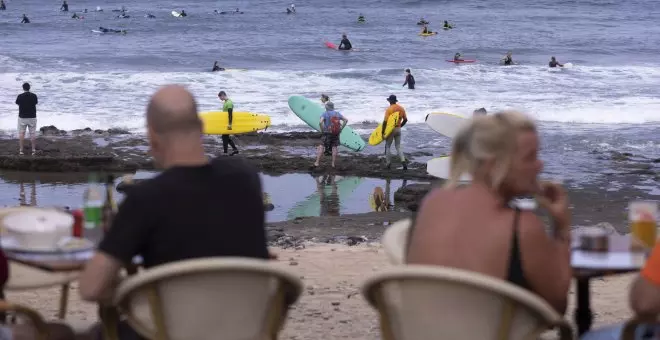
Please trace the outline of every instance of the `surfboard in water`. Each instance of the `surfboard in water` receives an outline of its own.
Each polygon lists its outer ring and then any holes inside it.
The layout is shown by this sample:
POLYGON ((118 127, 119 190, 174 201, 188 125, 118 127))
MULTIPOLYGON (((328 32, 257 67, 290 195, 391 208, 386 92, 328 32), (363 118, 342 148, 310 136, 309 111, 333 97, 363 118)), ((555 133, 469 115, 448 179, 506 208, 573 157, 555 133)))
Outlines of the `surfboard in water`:
POLYGON ((330 42, 326 41, 325 43, 324 41, 325 46, 331 49, 338 50, 338 46, 330 42))
POLYGON ((456 115, 448 113, 438 112, 432 112, 426 116, 425 120, 428 126, 435 131, 445 136, 450 138, 454 138, 456 134, 460 131, 460 129, 468 123, 469 119, 456 115))
POLYGON ((473 63, 477 61, 478 60, 472 60, 467 59, 463 60, 446 60, 447 62, 456 63, 454 64, 469 63, 473 63))
POLYGON ((172 11, 171 14, 174 17, 181 17, 181 13, 180 13, 176 11, 172 11))
MULTIPOLYGON (((321 115, 325 112, 325 109, 319 104, 301 96, 291 96, 288 101, 288 105, 293 112, 296 115, 313 129, 320 132, 320 127, 319 127, 321 115)), ((354 151, 361 151, 367 145, 360 135, 347 125, 340 133, 340 144, 354 151)))

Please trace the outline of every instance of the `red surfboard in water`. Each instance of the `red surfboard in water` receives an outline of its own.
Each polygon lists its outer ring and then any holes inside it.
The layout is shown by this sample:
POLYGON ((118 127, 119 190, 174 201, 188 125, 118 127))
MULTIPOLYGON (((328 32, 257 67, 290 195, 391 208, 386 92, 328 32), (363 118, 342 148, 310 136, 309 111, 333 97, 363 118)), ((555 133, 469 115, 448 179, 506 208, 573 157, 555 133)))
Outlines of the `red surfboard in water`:
POLYGON ((324 43, 328 48, 337 50, 339 48, 336 45, 330 42, 327 41, 324 43))
POLYGON ((456 64, 461 63, 473 63, 477 61, 478 60, 457 60, 459 61, 451 60, 446 60, 447 62, 458 63, 456 64))

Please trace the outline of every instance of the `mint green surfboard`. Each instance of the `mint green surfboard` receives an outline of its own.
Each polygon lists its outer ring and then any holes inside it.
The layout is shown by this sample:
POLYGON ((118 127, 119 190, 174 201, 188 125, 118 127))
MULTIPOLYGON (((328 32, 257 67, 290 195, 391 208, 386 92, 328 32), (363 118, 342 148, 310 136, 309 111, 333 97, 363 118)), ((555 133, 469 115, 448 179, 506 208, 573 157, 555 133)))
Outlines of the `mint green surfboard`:
MULTIPOLYGON (((321 115, 325 112, 325 109, 318 103, 312 101, 302 96, 291 96, 288 101, 288 105, 293 112, 313 129, 320 132, 319 125, 321 115)), ((340 144, 354 151, 360 151, 365 148, 366 144, 364 140, 353 129, 348 126, 346 126, 342 131, 340 135, 340 144)))

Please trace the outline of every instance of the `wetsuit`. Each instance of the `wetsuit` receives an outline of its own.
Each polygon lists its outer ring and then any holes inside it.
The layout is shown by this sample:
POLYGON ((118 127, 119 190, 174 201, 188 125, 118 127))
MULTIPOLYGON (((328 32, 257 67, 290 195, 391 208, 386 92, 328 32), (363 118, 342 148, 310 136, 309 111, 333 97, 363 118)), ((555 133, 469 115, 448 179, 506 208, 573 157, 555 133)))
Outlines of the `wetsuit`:
POLYGON ((21 23, 30 23, 30 20, 25 16, 23 16, 21 23))
POLYGON ((149 14, 147 14, 147 18, 156 18, 155 15, 149 14))
POLYGON ((352 45, 350 41, 346 38, 343 38, 340 43, 339 47, 337 48, 340 50, 350 50, 352 49, 352 45))
POLYGON ((554 68, 558 66, 564 66, 555 60, 551 60, 549 63, 549 67, 554 68))
POLYGON ((358 22, 363 22, 365 21, 365 17, 363 16, 359 16, 358 18, 358 22))
POLYGON ((504 65, 507 66, 511 65, 513 64, 512 57, 510 56, 506 56, 504 59, 504 65))
POLYGON ((181 11, 180 16, 183 17, 187 16, 188 15, 184 12, 186 11, 181 11))
POLYGON ((220 71, 224 71, 226 69, 219 67, 216 63, 213 67, 212 72, 220 71))
POLYGON ((408 85, 408 89, 415 89, 415 78, 414 78, 411 73, 407 74, 403 86, 408 85))
POLYGON ((65 2, 64 2, 61 7, 61 11, 68 12, 68 4, 65 2))
POLYGON ((428 29, 429 28, 424 28, 422 32, 424 34, 428 34, 433 32, 428 29))
POLYGON ((75 12, 72 17, 74 19, 79 19, 80 18, 75 12))
POLYGON ((451 29, 453 28, 450 24, 446 23, 445 23, 443 27, 443 28, 447 29, 451 29))
MULTIPOLYGON (((233 141, 231 140, 230 135, 223 134, 221 135, 224 153, 226 154, 228 151, 228 146, 232 147, 233 151, 231 155, 237 154, 238 150, 233 141)), ((227 99, 223 105, 223 111, 228 113, 228 117, 229 125, 231 125, 233 118, 233 103, 231 99, 227 99)))
POLYGON ((0 10, 6 10, 6 6, 3 0, 1 3, 0 1, 0 10))

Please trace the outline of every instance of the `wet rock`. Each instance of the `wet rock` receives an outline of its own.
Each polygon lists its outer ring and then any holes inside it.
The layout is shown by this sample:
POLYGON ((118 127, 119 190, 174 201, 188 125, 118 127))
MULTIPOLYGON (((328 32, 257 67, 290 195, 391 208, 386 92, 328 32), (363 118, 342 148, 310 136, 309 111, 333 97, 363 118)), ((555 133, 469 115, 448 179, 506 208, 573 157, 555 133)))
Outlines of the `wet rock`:
POLYGON ((48 126, 44 126, 39 129, 41 134, 44 136, 62 136, 67 135, 67 131, 63 130, 59 130, 59 129, 52 125, 48 126))
POLYGON ((107 133, 111 135, 129 135, 131 134, 128 130, 120 128, 111 128, 107 130, 107 133))
POLYGON ((631 157, 635 156, 631 153, 624 152, 610 151, 610 159, 614 161, 629 161, 631 157))
POLYGON ((412 211, 417 211, 420 204, 422 200, 435 185, 430 183, 416 183, 404 186, 398 189, 394 194, 394 200, 396 203, 404 206, 408 209, 412 211))

